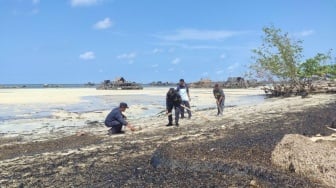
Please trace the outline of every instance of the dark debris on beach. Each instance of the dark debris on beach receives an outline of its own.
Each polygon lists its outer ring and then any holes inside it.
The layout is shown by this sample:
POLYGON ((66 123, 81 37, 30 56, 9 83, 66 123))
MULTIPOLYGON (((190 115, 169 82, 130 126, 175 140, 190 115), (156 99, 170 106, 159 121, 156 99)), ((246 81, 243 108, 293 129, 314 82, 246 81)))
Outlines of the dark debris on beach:
POLYGON ((281 170, 271 164, 271 154, 277 143, 287 134, 299 134, 307 136, 313 136, 318 134, 326 136, 332 134, 332 130, 328 129, 325 125, 331 125, 335 120, 336 102, 328 105, 314 107, 301 112, 288 112, 281 117, 269 115, 261 121, 255 122, 246 122, 242 124, 229 119, 211 122, 207 125, 192 125, 163 129, 120 136, 90 135, 73 136, 52 140, 29 143, 22 143, 18 140, 12 144, 8 145, 6 140, 2 139, 0 158, 1 162, 0 187, 327 187, 317 180, 301 176, 289 170, 281 170), (230 121, 234 125, 229 129, 222 129, 218 126, 225 124, 230 121), (87 150, 86 146, 98 146, 87 150), (49 155, 44 155, 47 151, 49 155))

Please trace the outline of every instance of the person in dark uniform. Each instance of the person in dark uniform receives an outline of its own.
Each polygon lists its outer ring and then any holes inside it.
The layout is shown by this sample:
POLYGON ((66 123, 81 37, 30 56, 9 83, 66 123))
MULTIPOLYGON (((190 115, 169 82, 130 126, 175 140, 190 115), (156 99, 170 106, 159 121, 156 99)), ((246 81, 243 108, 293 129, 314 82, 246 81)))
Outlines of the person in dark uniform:
POLYGON ((169 123, 165 126, 171 126, 173 125, 172 110, 173 108, 175 112, 175 125, 178 126, 179 126, 179 118, 181 109, 181 105, 182 99, 178 92, 173 88, 170 88, 167 93, 166 96, 166 112, 168 115, 168 119, 169 123))
POLYGON ((215 84, 213 91, 213 94, 216 100, 217 107, 218 113, 217 111, 217 116, 222 115, 223 115, 224 105, 225 100, 225 96, 224 92, 222 88, 220 88, 218 84, 215 84))
POLYGON ((126 116, 121 112, 124 112, 128 106, 126 103, 122 102, 121 102, 119 106, 119 107, 114 108, 107 116, 105 120, 105 124, 107 127, 111 127, 112 128, 108 130, 108 134, 121 134, 125 132, 123 131, 122 130, 122 126, 124 126, 128 127, 131 131, 135 131, 135 128, 126 121, 126 116))

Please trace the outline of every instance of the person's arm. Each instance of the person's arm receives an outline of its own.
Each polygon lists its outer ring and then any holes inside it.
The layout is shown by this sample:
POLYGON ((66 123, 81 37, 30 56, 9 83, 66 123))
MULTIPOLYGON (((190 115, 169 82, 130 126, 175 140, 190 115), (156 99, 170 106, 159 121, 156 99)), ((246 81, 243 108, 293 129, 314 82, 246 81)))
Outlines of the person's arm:
POLYGON ((120 116, 118 116, 118 121, 120 122, 132 131, 133 131, 137 130, 123 118, 127 116, 124 116, 120 111, 120 116))
POLYGON ((191 100, 191 98, 189 92, 189 88, 186 84, 186 89, 189 100, 190 102, 191 100))
POLYGON ((126 126, 128 123, 123 117, 123 114, 120 112, 119 112, 116 117, 117 121, 119 121, 121 124, 126 126))
POLYGON ((166 97, 166 109, 168 112, 168 110, 169 96, 167 92, 166 97))
POLYGON ((219 100, 219 101, 223 101, 221 100, 225 99, 225 95, 223 91, 223 89, 221 89, 220 92, 221 96, 219 100))
POLYGON ((215 100, 216 98, 216 103, 218 104, 220 100, 217 95, 216 96, 217 90, 215 89, 213 89, 213 93, 215 100))

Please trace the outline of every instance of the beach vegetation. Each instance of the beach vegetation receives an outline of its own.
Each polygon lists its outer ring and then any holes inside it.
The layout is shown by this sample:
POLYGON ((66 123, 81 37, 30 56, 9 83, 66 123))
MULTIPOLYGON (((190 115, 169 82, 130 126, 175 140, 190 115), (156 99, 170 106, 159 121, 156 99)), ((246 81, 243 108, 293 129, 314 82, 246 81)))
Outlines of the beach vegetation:
POLYGON ((315 57, 311 58, 308 59, 299 66, 299 71, 298 73, 300 77, 305 78, 310 78, 314 75, 316 75, 322 77, 326 75, 336 76, 336 64, 327 64, 330 59, 331 61, 331 51, 330 51, 326 54, 318 53, 315 57))
POLYGON ((250 71, 249 75, 250 77, 254 76, 259 79, 265 80, 269 83, 272 83, 272 86, 264 87, 265 93, 272 97, 275 96, 285 96, 300 95, 303 97, 307 96, 309 92, 326 92, 331 93, 336 91, 330 83, 315 82, 313 85, 313 80, 331 80, 336 77, 336 63, 332 63, 331 50, 326 53, 319 53, 312 58, 309 58, 303 61, 303 53, 302 40, 295 39, 288 34, 281 31, 282 30, 271 25, 262 29, 264 33, 262 37, 262 42, 260 47, 252 50, 253 54, 252 58, 255 62, 250 65, 250 71))
POLYGON ((325 74, 335 75, 335 64, 327 64, 328 60, 331 60, 331 50, 327 53, 318 53, 315 57, 302 61, 303 53, 302 40, 296 40, 290 37, 289 33, 284 33, 278 28, 271 26, 263 28, 264 36, 262 36, 262 43, 260 47, 252 50, 253 54, 252 58, 255 62, 250 65, 251 72, 248 74, 254 76, 260 79, 267 80, 270 82, 279 81, 289 83, 292 85, 300 85, 300 78, 308 78, 314 75, 324 76, 325 74))

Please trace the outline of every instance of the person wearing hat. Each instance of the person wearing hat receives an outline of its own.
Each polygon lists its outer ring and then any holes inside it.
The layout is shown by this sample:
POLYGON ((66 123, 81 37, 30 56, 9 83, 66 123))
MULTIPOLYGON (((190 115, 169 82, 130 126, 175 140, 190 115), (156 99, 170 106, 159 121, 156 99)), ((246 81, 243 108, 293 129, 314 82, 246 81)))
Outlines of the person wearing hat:
POLYGON ((126 121, 126 116, 122 114, 128 107, 127 103, 121 102, 119 106, 119 107, 114 108, 107 116, 105 120, 105 124, 107 127, 111 127, 112 128, 108 130, 108 134, 121 134, 125 132, 121 130, 123 125, 127 127, 132 131, 135 131, 135 128, 126 121))
POLYGON ((217 107, 218 113, 217 111, 217 116, 222 115, 223 115, 224 105, 225 100, 225 96, 224 92, 222 88, 220 88, 218 84, 215 84, 213 91, 213 94, 216 100, 217 107))
POLYGON ((182 99, 181 112, 181 117, 183 120, 184 116, 184 108, 186 108, 188 115, 188 119, 190 119, 192 115, 191 114, 190 105, 189 101, 191 101, 190 95, 189 92, 189 88, 187 84, 185 83, 184 79, 180 79, 179 84, 176 89, 179 93, 182 99))

